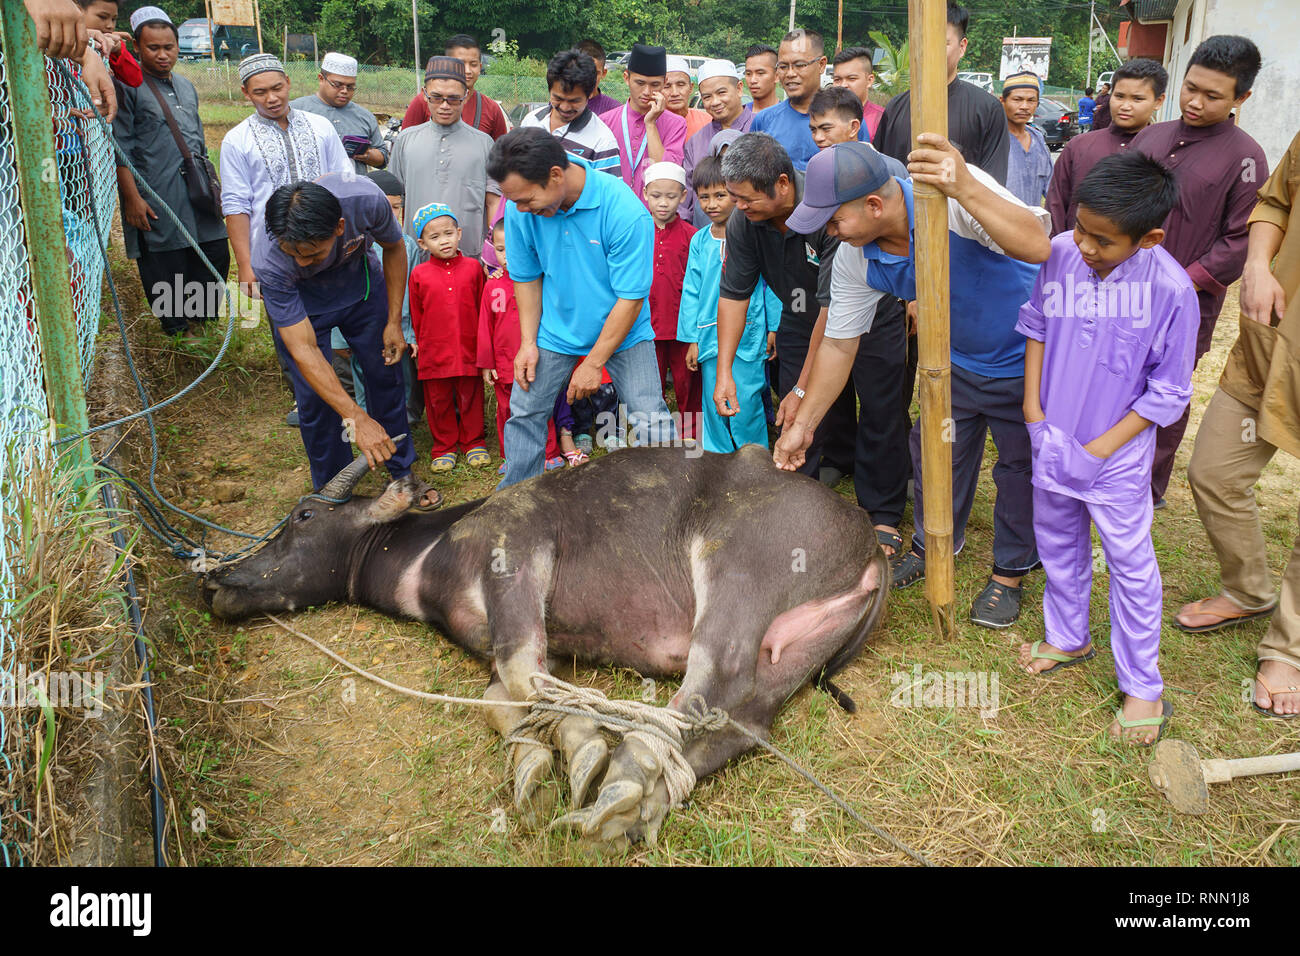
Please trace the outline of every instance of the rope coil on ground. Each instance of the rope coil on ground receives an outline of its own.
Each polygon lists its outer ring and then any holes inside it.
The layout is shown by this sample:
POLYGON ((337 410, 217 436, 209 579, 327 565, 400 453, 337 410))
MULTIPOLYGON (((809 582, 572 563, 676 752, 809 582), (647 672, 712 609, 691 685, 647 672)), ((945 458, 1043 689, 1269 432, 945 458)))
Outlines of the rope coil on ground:
POLYGON ((456 697, 415 690, 386 680, 355 665, 310 636, 294 628, 272 614, 265 616, 285 631, 306 642, 337 663, 372 682, 403 695, 432 702, 477 707, 516 706, 530 711, 506 742, 538 743, 538 739, 520 734, 520 728, 537 726, 549 735, 564 715, 591 718, 604 727, 634 734, 660 757, 659 747, 675 748, 668 741, 678 741, 675 758, 660 759, 673 807, 694 789, 695 775, 682 755, 681 744, 701 733, 732 727, 811 783, 857 823, 923 866, 932 865, 924 855, 870 822, 797 762, 738 722, 720 708, 709 708, 699 695, 690 696, 685 713, 635 701, 610 700, 598 689, 576 687, 541 671, 530 676, 535 690, 525 703, 456 697), (674 786, 680 787, 685 774, 674 783, 668 768, 676 765, 679 758, 691 780, 680 797, 674 795, 674 786), (538 713, 547 715, 530 723, 533 714, 538 713))

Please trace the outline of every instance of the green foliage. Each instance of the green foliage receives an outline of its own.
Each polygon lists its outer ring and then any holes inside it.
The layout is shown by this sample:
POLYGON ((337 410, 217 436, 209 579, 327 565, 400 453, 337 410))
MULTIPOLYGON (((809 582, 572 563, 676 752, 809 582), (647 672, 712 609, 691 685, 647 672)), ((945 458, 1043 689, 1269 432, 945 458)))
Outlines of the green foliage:
POLYGON ((880 91, 891 96, 910 88, 910 74, 909 43, 905 38, 899 47, 894 47, 888 37, 880 31, 871 31, 868 36, 877 46, 883 50, 883 54, 877 66, 877 86, 880 91))

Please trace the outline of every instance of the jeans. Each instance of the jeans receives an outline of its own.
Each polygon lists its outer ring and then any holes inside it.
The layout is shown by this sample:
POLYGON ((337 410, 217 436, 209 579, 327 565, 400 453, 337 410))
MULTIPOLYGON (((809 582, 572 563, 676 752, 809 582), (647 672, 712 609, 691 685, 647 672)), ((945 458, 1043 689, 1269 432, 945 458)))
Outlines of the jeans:
MULTIPOLYGON (((497 489, 504 488, 542 473, 547 433, 547 421, 553 416, 557 394, 567 387, 571 374, 582 357, 539 349, 535 378, 526 391, 516 382, 510 397, 511 415, 505 427, 506 474, 497 489)), ((617 352, 605 364, 622 401, 614 419, 626 418, 632 443, 638 445, 670 445, 676 437, 676 430, 663 398, 654 341, 647 340, 617 352)), ((614 423, 597 419, 596 428, 613 429, 614 423)))

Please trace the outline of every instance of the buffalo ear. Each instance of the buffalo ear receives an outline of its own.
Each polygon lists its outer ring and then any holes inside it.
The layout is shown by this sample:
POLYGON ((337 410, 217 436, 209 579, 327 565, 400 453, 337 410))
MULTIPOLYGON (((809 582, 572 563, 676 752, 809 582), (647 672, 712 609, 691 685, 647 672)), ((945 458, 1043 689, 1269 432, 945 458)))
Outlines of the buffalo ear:
POLYGON ((367 508, 366 513, 371 520, 377 523, 386 523, 394 520, 410 509, 414 502, 417 488, 413 477, 408 475, 389 484, 379 498, 375 499, 367 508))

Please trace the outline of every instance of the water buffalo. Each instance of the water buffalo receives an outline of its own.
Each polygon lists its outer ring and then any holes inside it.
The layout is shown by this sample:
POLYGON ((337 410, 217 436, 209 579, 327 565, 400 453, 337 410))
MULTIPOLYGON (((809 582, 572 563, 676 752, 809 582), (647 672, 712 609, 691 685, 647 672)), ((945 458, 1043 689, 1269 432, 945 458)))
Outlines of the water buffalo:
MULTIPOLYGON (((696 693, 765 740, 782 703, 809 680, 828 690, 849 711, 853 703, 828 680, 857 654, 884 613, 890 570, 867 513, 815 481, 774 468, 766 450, 751 445, 731 454, 690 457, 673 448, 632 448, 498 491, 490 497, 428 513, 411 510, 417 485, 409 479, 393 481, 377 499, 350 496, 366 465, 362 457, 328 484, 323 496, 350 499, 339 505, 308 497, 295 506, 284 529, 258 553, 206 576, 204 592, 215 613, 225 619, 345 601, 428 623, 492 666, 486 700, 521 701, 530 693, 529 675, 566 658, 632 668, 646 676, 685 675, 669 706, 681 710, 696 693)), ((670 805, 660 765, 644 744, 627 738, 612 752, 590 719, 566 716, 557 733, 575 809, 584 807, 589 786, 604 772, 595 803, 575 814, 584 833, 599 840, 654 839, 670 805)), ((549 811, 553 753, 537 744, 511 743, 515 806, 535 819, 549 811)), ((733 727, 691 738, 683 753, 699 778, 753 746, 733 727)), ((517 705, 486 709, 492 726, 507 737, 524 712, 517 705)))

